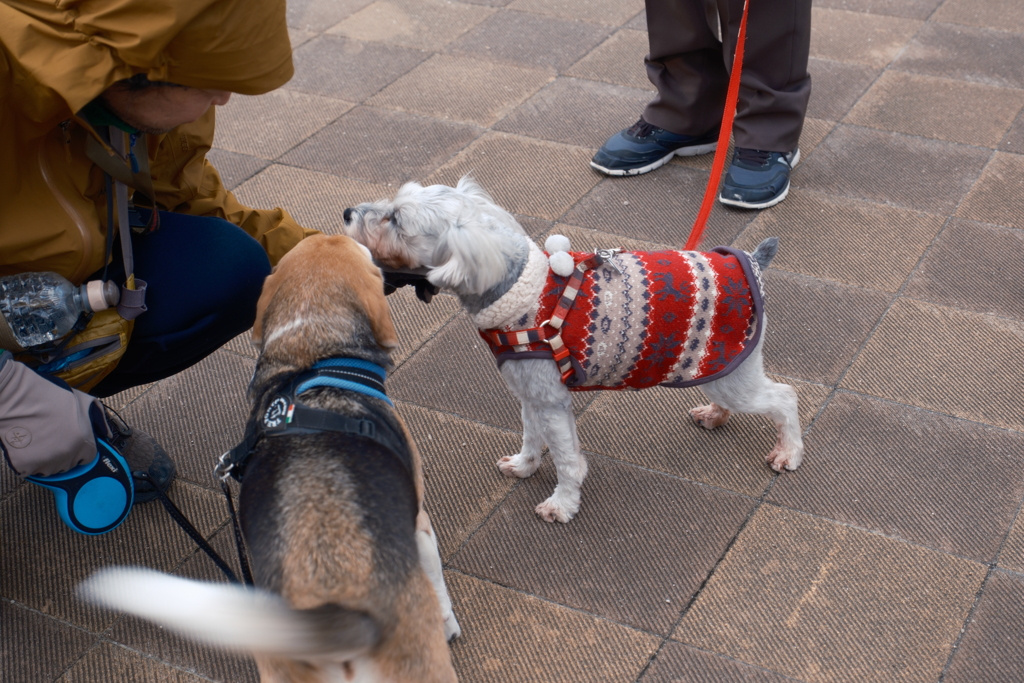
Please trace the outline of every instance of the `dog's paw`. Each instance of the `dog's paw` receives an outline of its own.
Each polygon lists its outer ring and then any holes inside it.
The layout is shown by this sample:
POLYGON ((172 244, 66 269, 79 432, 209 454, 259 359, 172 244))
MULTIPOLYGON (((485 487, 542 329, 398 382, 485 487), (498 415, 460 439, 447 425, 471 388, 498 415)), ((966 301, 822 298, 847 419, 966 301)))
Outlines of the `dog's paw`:
POLYGON ((711 404, 694 408, 688 412, 696 424, 710 430, 725 424, 728 420, 731 412, 716 404, 712 403, 711 404))
POLYGON ((568 523, 575 515, 579 507, 578 503, 574 506, 569 506, 560 501, 554 496, 539 504, 534 511, 545 521, 549 523, 559 522, 562 523, 568 523))
POLYGON ((447 615, 444 621, 444 630, 446 641, 450 641, 461 636, 461 628, 453 612, 447 615))
POLYGON ((781 472, 785 469, 791 471, 797 469, 800 465, 802 461, 802 447, 793 447, 785 448, 781 445, 777 445, 766 457, 766 462, 771 468, 777 472, 781 472))
POLYGON ((530 477, 538 468, 541 462, 540 456, 531 457, 522 453, 518 453, 511 456, 505 456, 499 459, 497 463, 498 468, 505 476, 523 478, 530 477))

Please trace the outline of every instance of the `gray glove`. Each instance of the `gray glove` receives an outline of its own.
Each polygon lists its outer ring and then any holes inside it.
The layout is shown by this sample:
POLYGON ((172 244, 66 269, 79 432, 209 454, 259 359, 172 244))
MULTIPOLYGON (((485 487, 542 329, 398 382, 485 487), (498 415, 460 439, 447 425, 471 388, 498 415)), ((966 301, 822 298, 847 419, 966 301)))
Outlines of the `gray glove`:
POLYGON ((9 352, 0 350, 0 444, 9 465, 21 476, 58 474, 93 460, 98 452, 94 432, 110 437, 102 406, 96 398, 72 389, 62 382, 36 373, 22 363, 15 361, 9 352))

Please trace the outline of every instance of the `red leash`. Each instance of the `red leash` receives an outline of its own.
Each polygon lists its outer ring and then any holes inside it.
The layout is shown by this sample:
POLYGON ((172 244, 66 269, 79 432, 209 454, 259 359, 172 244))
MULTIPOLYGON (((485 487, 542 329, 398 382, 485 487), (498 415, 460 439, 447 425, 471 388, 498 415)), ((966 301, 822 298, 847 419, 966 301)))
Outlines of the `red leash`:
POLYGON ((684 249, 688 251, 696 249, 699 245, 719 187, 721 175, 723 169, 737 104, 744 49, 749 0, 745 0, 739 29, 731 74, 716 151, 709 180, 698 215, 694 223, 684 249))

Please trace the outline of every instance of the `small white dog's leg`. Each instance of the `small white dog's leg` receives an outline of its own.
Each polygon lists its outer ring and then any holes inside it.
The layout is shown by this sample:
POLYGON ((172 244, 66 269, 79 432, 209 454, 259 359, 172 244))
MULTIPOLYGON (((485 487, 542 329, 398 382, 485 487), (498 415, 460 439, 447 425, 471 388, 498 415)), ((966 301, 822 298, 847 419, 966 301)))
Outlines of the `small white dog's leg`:
POLYGON ((747 359, 733 372, 721 379, 701 386, 702 390, 719 407, 727 411, 731 411, 766 415, 774 422, 778 430, 776 447, 766 456, 766 463, 773 469, 780 472, 784 469, 795 470, 802 462, 803 447, 798 412, 798 402, 795 390, 789 385, 773 382, 764 374, 762 353, 763 335, 762 340, 747 359))
POLYGON ((580 450, 570 394, 562 382, 557 367, 553 361, 538 359, 509 360, 502 365, 501 372, 511 390, 523 403, 524 429, 524 449, 528 439, 536 439, 530 443, 547 443, 556 468, 558 483, 552 496, 537 506, 536 513, 547 522, 569 522, 579 510, 582 484, 588 469, 587 463, 580 450))
POLYGON ((442 564, 436 539, 426 511, 421 509, 417 517, 415 534, 421 565, 431 582, 439 600, 444 626, 445 636, 448 641, 461 636, 461 628, 453 612, 451 600, 444 581, 442 564))
POLYGON ((696 424, 706 429, 711 430, 726 423, 731 412, 714 403, 694 408, 688 411, 696 424))
POLYGON ((526 478, 534 474, 541 464, 542 452, 544 444, 543 426, 540 415, 537 415, 531 403, 523 402, 521 412, 523 427, 523 441, 521 451, 517 454, 500 458, 497 464, 501 472, 505 475, 526 478))

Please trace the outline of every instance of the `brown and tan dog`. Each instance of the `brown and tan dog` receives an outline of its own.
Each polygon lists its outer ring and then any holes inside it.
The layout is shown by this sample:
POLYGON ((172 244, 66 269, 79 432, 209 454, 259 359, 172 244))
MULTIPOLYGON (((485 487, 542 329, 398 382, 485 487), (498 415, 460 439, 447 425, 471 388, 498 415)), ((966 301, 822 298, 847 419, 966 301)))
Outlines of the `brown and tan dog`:
POLYGON ((321 417, 325 411, 344 419, 374 423, 377 439, 338 431, 301 429, 259 438, 245 463, 239 514, 252 559, 257 592, 225 584, 202 584, 144 570, 110 569, 88 580, 83 592, 89 599, 142 616, 207 642, 254 653, 263 682, 455 682, 446 639, 460 634, 444 584, 436 540, 423 505, 424 486, 420 458, 404 424, 387 399, 328 385, 296 391, 295 378, 326 359, 344 358, 390 368, 389 352, 398 342, 384 295, 381 275, 365 248, 344 236, 316 236, 305 239, 283 258, 266 281, 258 306, 252 339, 261 352, 248 392, 254 406, 249 420, 269 424, 282 394, 321 417))

